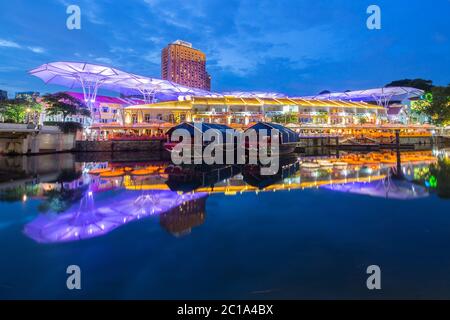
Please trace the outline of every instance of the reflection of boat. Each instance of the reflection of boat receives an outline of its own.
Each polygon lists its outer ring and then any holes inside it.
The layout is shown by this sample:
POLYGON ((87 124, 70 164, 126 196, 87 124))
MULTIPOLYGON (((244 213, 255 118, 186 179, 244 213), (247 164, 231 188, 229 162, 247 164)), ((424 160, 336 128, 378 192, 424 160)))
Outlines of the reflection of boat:
POLYGON ((154 170, 148 169, 137 169, 130 172, 130 174, 134 176, 141 176, 150 175, 154 173, 154 170))
POLYGON ((318 160, 317 163, 320 167, 325 168, 332 168, 334 166, 332 162, 324 160, 318 160))
POLYGON ((305 162, 301 164, 301 167, 302 169, 311 170, 319 169, 320 167, 321 166, 317 163, 311 162, 305 162))
POLYGON ((338 161, 333 163, 334 167, 339 168, 345 168, 349 165, 345 162, 340 162, 338 161))
POLYGON ((290 158, 292 159, 285 159, 287 158, 281 160, 279 169, 277 173, 273 175, 261 175, 261 166, 251 165, 246 165, 242 171, 245 182, 250 185, 258 188, 263 189, 269 186, 277 183, 295 174, 299 169, 299 163, 295 157, 290 158))
POLYGON ((105 178, 111 178, 123 176, 125 173, 125 171, 121 170, 115 170, 111 171, 100 173, 100 177, 105 178))
POLYGON ((274 134, 274 130, 278 130, 278 142, 279 148, 278 155, 285 155, 290 154, 294 152, 297 146, 300 139, 298 134, 292 130, 279 124, 264 122, 259 122, 245 130, 245 134, 249 135, 252 130, 255 131, 258 137, 257 146, 251 145, 250 143, 246 143, 246 147, 249 151, 256 148, 259 153, 270 154, 272 134, 274 134), (264 147, 265 145, 265 150, 262 149, 262 143, 261 139, 265 140, 264 147), (265 136, 261 135, 262 130, 265 130, 266 134, 265 136))
POLYGON ((192 191, 201 187, 209 187, 233 176, 240 172, 239 166, 227 165, 218 166, 196 165, 187 165, 183 166, 177 166, 177 170, 168 173, 168 178, 166 183, 172 191, 180 191, 187 192, 192 191))
POLYGON ((109 168, 100 168, 96 169, 93 169, 89 171, 89 174, 96 175, 98 175, 104 173, 109 172, 112 170, 109 168))

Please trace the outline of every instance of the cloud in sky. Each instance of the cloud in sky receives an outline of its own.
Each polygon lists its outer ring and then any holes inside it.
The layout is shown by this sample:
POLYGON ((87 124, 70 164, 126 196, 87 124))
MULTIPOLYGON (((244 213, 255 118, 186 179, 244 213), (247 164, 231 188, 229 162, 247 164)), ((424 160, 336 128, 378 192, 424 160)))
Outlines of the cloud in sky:
POLYGON ((7 40, 1 39, 0 40, 0 47, 15 48, 21 48, 21 46, 15 42, 7 40))
POLYGON ((21 45, 16 42, 8 40, 2 39, 0 39, 0 47, 10 48, 21 49, 27 49, 35 53, 44 53, 45 51, 46 50, 40 47, 28 46, 25 47, 21 45))

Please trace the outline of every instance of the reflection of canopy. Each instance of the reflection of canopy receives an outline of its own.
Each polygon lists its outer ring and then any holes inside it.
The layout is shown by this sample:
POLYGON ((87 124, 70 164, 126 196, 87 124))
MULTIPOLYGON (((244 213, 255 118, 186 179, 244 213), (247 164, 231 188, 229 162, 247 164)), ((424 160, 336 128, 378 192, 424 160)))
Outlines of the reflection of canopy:
POLYGON ((323 188, 335 191, 365 195, 382 198, 402 200, 408 200, 427 197, 429 195, 426 188, 412 183, 406 180, 398 180, 387 178, 383 180, 367 183, 352 183, 336 185, 329 185, 323 186, 323 188))
POLYGON ((401 101, 407 99, 419 97, 424 94, 424 91, 419 89, 408 87, 386 87, 382 88, 354 91, 338 92, 319 94, 314 96, 303 97, 301 98, 308 99, 331 100, 358 101, 374 101, 381 105, 387 106, 390 101, 401 101))
POLYGON ((24 233, 39 243, 46 243, 63 242, 86 239, 103 235, 124 224, 133 219, 128 213, 121 213, 114 211, 109 207, 99 208, 95 208, 93 200, 93 194, 90 190, 82 199, 79 207, 75 210, 62 214, 56 216, 48 214, 40 216, 25 226, 24 233))
POLYGON ((163 213, 177 207, 186 202, 201 198, 206 195, 202 193, 194 193, 178 194, 177 192, 167 191, 147 191, 133 200, 132 204, 128 196, 117 204, 116 210, 123 212, 126 212, 138 218, 141 218, 150 215, 154 215, 163 213))
POLYGON ((91 238, 104 235, 117 228, 129 222, 154 214, 159 214, 170 210, 188 201, 204 197, 205 193, 200 193, 184 194, 180 195, 176 192, 164 191, 151 191, 136 198, 135 193, 127 193, 114 202, 110 200, 94 205, 93 193, 89 191, 82 199, 78 208, 70 210, 60 215, 53 215, 49 214, 41 215, 25 226, 24 233, 31 238, 40 243, 50 243, 74 241, 91 238))
POLYGON ((104 89, 117 92, 128 95, 143 95, 145 100, 150 103, 154 98, 167 99, 175 99, 180 95, 196 95, 209 96, 214 95, 211 92, 181 85, 169 81, 141 76, 116 69, 99 65, 77 62, 53 62, 41 66, 30 71, 30 74, 40 78, 47 84, 52 84, 59 85, 71 88, 82 88, 84 96, 86 102, 91 103, 95 102, 98 89, 104 89))

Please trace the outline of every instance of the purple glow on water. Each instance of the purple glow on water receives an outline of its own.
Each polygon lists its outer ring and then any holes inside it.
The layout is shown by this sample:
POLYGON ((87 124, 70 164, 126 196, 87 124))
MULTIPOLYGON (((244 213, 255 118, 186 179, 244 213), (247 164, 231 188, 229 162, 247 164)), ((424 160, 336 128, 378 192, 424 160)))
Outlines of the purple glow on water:
POLYGON ((204 193, 196 193, 180 195, 176 192, 168 191, 150 191, 137 196, 136 193, 128 193, 116 200, 108 201, 104 204, 95 205, 92 191, 88 191, 80 202, 79 206, 59 215, 53 214, 42 214, 25 226, 24 232, 27 236, 40 243, 53 243, 74 241, 96 237, 104 235, 119 227, 132 221, 153 215, 161 214, 179 206, 186 202, 198 199, 207 195, 204 193))
POLYGON ((360 182, 335 185, 325 185, 320 188, 335 191, 363 195, 374 197, 402 200, 408 200, 427 197, 429 195, 427 190, 423 187, 404 180, 385 179, 377 181, 364 183, 360 182))

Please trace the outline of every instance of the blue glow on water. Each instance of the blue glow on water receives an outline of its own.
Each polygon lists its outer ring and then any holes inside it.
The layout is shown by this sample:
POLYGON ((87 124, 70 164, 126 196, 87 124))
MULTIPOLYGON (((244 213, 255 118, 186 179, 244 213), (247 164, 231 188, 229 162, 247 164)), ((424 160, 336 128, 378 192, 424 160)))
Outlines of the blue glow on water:
MULTIPOLYGON (((235 194, 212 193, 196 202, 185 203, 167 212, 136 219, 100 236, 78 241, 42 244, 35 241, 24 233, 24 227, 42 214, 43 196, 28 196, 26 201, 0 201, 0 298, 74 298, 228 299, 320 298, 450 298, 450 290, 446 284, 450 281, 450 257, 447 253, 450 246, 450 202, 435 192, 425 190, 427 196, 400 198, 379 197, 378 192, 364 194, 322 187, 288 189, 282 190, 239 192, 235 194), (366 289, 366 267, 373 264, 380 265, 382 272, 382 292, 373 292, 366 289), (69 291, 66 287, 66 267, 73 264, 80 265, 82 272, 82 291, 69 291)), ((100 192, 93 191, 96 208, 102 208, 102 203, 119 204, 129 198, 133 200, 142 195, 142 190, 126 190, 123 185, 100 192)), ((286 185, 309 179, 331 179, 324 173, 298 172, 284 179, 286 185)), ((404 194, 405 186, 392 180, 389 185, 391 195, 404 194)), ((411 184, 410 192, 425 188, 419 184, 411 184)), ((232 182, 228 179, 215 184, 217 188, 232 182)), ((352 177, 352 168, 346 168, 348 180, 352 177)), ((372 183, 375 189, 387 186, 372 183)), ((230 179, 239 180, 240 173, 230 179)))

